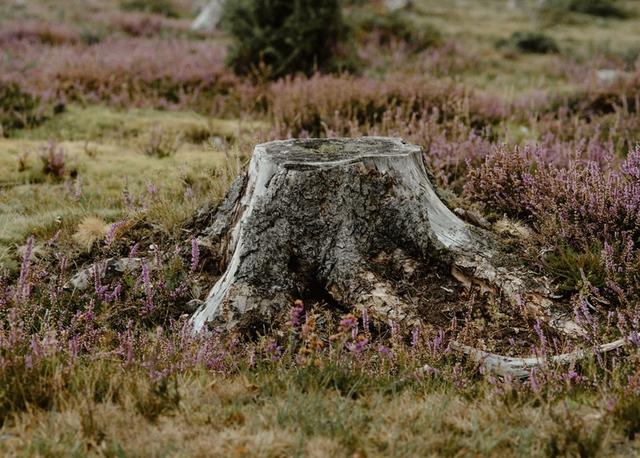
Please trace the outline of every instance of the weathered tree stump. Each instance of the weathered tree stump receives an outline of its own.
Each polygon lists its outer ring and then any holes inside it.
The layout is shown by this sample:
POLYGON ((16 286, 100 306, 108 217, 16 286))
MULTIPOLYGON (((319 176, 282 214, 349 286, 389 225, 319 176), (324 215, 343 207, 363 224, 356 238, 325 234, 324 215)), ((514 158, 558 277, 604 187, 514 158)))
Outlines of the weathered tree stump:
MULTIPOLYGON (((394 138, 369 137, 358 139, 318 139, 277 141, 256 146, 246 175, 238 178, 222 204, 218 208, 205 235, 226 255, 226 270, 213 287, 207 299, 192 317, 193 326, 199 331, 207 322, 230 329, 255 321, 269 323, 306 291, 316 291, 332 302, 345 308, 367 307, 372 317, 408 324, 421 321, 419 308, 401 296, 392 281, 394 269, 409 271, 424 264, 444 266, 450 279, 468 287, 476 286, 514 305, 520 313, 532 313, 551 321, 549 291, 544 281, 506 255, 499 241, 489 232, 462 221, 440 199, 425 169, 421 148, 394 138)), ((569 321, 558 324, 566 327, 569 321)))

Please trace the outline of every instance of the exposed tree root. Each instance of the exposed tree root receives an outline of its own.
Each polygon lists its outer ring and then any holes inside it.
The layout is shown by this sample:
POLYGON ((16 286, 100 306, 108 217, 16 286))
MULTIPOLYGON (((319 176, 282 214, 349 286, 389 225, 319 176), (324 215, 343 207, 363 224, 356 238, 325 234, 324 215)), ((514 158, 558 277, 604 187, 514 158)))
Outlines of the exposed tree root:
POLYGON ((581 349, 573 352, 553 356, 543 357, 532 357, 524 358, 503 356, 474 348, 454 341, 450 343, 450 348, 455 351, 466 355, 473 361, 477 363, 492 373, 503 376, 510 376, 514 378, 523 379, 529 378, 532 370, 538 368, 551 364, 564 364, 576 362, 580 360, 585 359, 588 355, 596 353, 606 353, 622 347, 626 344, 626 339, 621 339, 602 345, 591 351, 581 349))

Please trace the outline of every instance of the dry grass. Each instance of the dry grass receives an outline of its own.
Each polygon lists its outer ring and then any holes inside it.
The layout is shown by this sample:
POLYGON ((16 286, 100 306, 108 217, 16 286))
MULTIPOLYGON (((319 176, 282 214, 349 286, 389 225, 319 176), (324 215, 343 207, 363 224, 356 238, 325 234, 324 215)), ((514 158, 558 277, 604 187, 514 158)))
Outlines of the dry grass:
POLYGON ((70 453, 94 456, 253 456, 258 457, 303 456, 546 456, 556 446, 560 455, 574 456, 587 441, 599 440, 588 447, 593 456, 632 456, 640 450, 638 442, 621 446, 624 440, 609 418, 605 399, 596 395, 577 403, 554 402, 541 404, 534 399, 513 400, 492 398, 490 390, 480 389, 474 399, 458 395, 449 387, 427 382, 418 387, 405 389, 395 394, 383 394, 382 387, 365 389, 356 399, 341 394, 330 387, 322 389, 310 381, 304 382, 296 369, 225 377, 204 373, 182 374, 175 379, 181 402, 151 420, 139 403, 154 383, 133 371, 125 373, 113 372, 103 366, 87 368, 72 375, 77 391, 63 392, 56 400, 56 408, 48 411, 32 410, 19 415, 2 429, 1 451, 8 455, 62 456, 70 453), (106 396, 100 403, 95 400, 97 384, 106 396), (107 379, 96 380, 96 374, 107 379))
POLYGON ((80 246, 90 252, 91 247, 98 241, 104 238, 107 234, 109 230, 109 226, 103 219, 95 217, 85 217, 78 225, 77 230, 72 236, 74 240, 80 246))

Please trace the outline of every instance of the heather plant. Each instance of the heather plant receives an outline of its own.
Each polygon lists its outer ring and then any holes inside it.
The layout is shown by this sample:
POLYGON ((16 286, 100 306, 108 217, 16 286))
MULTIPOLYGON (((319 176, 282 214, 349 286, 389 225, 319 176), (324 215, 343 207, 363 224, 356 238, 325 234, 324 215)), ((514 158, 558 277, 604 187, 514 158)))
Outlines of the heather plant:
POLYGON ((501 47, 512 48, 518 51, 526 53, 545 54, 555 53, 559 52, 559 48, 554 39, 549 36, 539 32, 526 32, 516 31, 508 39, 499 41, 497 46, 501 47))
POLYGON ((57 46, 69 43, 74 43, 79 41, 79 36, 75 31, 63 24, 57 23, 26 21, 17 21, 15 22, 5 22, 0 33, 0 45, 7 47, 20 43, 41 44, 53 46, 57 46))
MULTIPOLYGON (((393 324, 390 335, 378 334, 365 311, 331 319, 309 304, 293 303, 290 313, 290 328, 283 334, 254 342, 214 333, 193 336, 187 323, 166 318, 149 323, 132 320, 118 329, 104 324, 110 312, 91 301, 70 315, 60 306, 69 300, 62 286, 67 268, 63 264, 42 277, 43 265, 26 250, 17 288, 3 286, 3 312, 7 317, 0 332, 2 349, 0 409, 6 426, 27 409, 42 415, 83 405, 83 434, 110 440, 117 433, 107 427, 109 417, 101 417, 104 407, 140 418, 140 427, 188 414, 192 425, 202 417, 208 430, 217 417, 222 427, 253 421, 255 410, 278 399, 278 416, 285 425, 305 425, 305 435, 333 431, 347 448, 369 450, 371 441, 358 438, 346 430, 362 427, 358 421, 345 430, 328 428, 319 409, 334 412, 336 422, 357 420, 343 413, 360 408, 362 402, 379 402, 388 398, 404 406, 393 415, 404 419, 409 411, 404 398, 419 393, 455 400, 447 409, 448 415, 457 415, 459 396, 488 396, 506 404, 515 412, 533 408, 529 400, 532 396, 547 409, 572 390, 588 390, 591 382, 587 371, 584 378, 561 368, 542 369, 530 383, 474 375, 475 368, 456 363, 447 348, 451 330, 405 329, 393 324), (331 392, 340 405, 347 403, 348 410, 317 405, 331 392), (208 413, 197 409, 210 403, 216 414, 206 421, 208 413), (204 392, 215 396, 203 404, 204 392)), ((558 409, 540 434, 536 447, 565 453, 594 450, 607 445, 616 431, 610 422, 594 429, 566 410, 558 409)), ((619 427, 626 435, 633 431, 633 409, 619 404, 615 416, 622 419, 619 427)), ((609 376, 614 386, 630 373, 613 368, 609 376)), ((451 440, 458 441, 467 434, 446 427, 451 440)), ((124 299, 121 307, 137 307, 138 300, 124 299)), ((411 414, 412 422, 425 422, 428 418, 411 414)), ((442 443, 428 445, 426 450, 441 450, 442 443)), ((197 259, 191 242, 192 261, 197 259)), ((420 430, 435 426, 428 422, 420 430)), ((496 423, 490 418, 480 422, 496 423)), ((425 405, 415 411, 425 412, 425 405)))
POLYGON ((18 58, 0 62, 0 66, 5 63, 4 71, 14 79, 20 79, 22 87, 48 98, 58 98, 87 103, 106 102, 115 106, 154 106, 160 108, 168 108, 187 105, 224 114, 225 107, 233 107, 234 101, 226 102, 231 88, 237 84, 237 79, 223 65, 224 51, 221 46, 203 42, 195 42, 184 39, 136 38, 112 38, 91 46, 81 44, 52 47, 24 46, 19 48, 18 58), (37 70, 26 72, 28 78, 21 77, 30 66, 37 70))
POLYGON ((127 14, 110 15, 108 19, 109 28, 116 32, 122 32, 127 35, 133 37, 152 37, 162 35, 177 35, 181 32, 183 32, 182 28, 173 21, 160 16, 147 14, 125 13, 127 14))
POLYGON ((389 77, 384 81, 371 78, 322 75, 317 75, 310 78, 299 77, 282 80, 272 84, 270 90, 270 109, 276 128, 290 136, 320 136, 329 131, 339 134, 347 132, 355 126, 361 130, 372 129, 386 119, 400 117, 403 122, 422 121, 434 113, 440 122, 462 118, 478 129, 498 122, 508 112, 508 108, 502 103, 479 94, 469 94, 464 88, 450 82, 435 82, 416 77, 410 79, 402 78, 398 75, 389 77))
POLYGON ((577 290, 579 285, 601 288, 607 285, 610 292, 619 298, 623 290, 633 298, 638 293, 632 283, 637 271, 635 261, 638 248, 634 241, 638 236, 638 201, 640 194, 637 169, 638 149, 634 150, 618 167, 612 166, 616 158, 610 158, 608 167, 592 161, 573 161, 564 166, 544 161, 545 151, 538 149, 511 150, 500 148, 487 156, 484 164, 470 173, 466 190, 469 195, 482 202, 492 211, 527 220, 537 228, 546 244, 568 245, 564 252, 557 253, 550 258, 550 264, 567 286, 577 290))
POLYGON ((42 170, 44 175, 52 177, 55 180, 63 180, 67 171, 67 165, 65 157, 65 149, 54 142, 49 142, 46 146, 42 147, 40 153, 40 158, 42 162, 42 170))
POLYGON ((243 75, 251 74, 267 76, 274 79, 290 74, 301 73, 309 75, 318 70, 335 70, 337 66, 337 58, 338 48, 345 34, 345 29, 339 0, 329 0, 239 0, 226 3, 222 21, 232 40, 227 61, 236 73, 243 75))
POLYGON ((386 46, 390 44, 394 41, 399 41, 405 43, 412 51, 419 52, 436 45, 440 43, 442 39, 440 32, 433 26, 427 23, 418 23, 412 16, 400 11, 393 12, 388 14, 380 14, 371 10, 370 8, 364 8, 356 11, 349 16, 350 21, 354 23, 354 28, 369 36, 376 41, 378 46, 386 46))
POLYGON ((161 128, 156 128, 152 130, 147 141, 140 146, 140 151, 145 155, 158 158, 164 158, 172 156, 179 150, 182 141, 180 135, 177 133, 164 130, 161 128))

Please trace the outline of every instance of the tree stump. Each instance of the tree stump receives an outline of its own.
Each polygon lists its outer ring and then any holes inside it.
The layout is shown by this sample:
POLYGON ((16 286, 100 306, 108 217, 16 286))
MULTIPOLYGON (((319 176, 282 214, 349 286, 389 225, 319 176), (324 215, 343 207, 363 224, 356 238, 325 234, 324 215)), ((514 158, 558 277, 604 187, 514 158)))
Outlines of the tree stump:
MULTIPOLYGON (((368 137, 359 139, 316 139, 277 141, 256 146, 247 173, 238 179, 214 215, 205 235, 225 256, 226 270, 211 290, 207 299, 191 318, 194 329, 200 330, 208 323, 230 329, 249 323, 270 323, 296 299, 311 291, 343 309, 366 307, 373 318, 409 324, 424 320, 419 307, 398 292, 395 271, 410 272, 422 266, 439 266, 451 282, 466 287, 479 287, 525 311, 552 321, 550 293, 545 281, 521 266, 513 256, 508 256, 495 236, 458 218, 439 197, 426 171, 421 148, 396 138, 368 137)), ((441 287, 431 280, 433 290, 441 287)))

